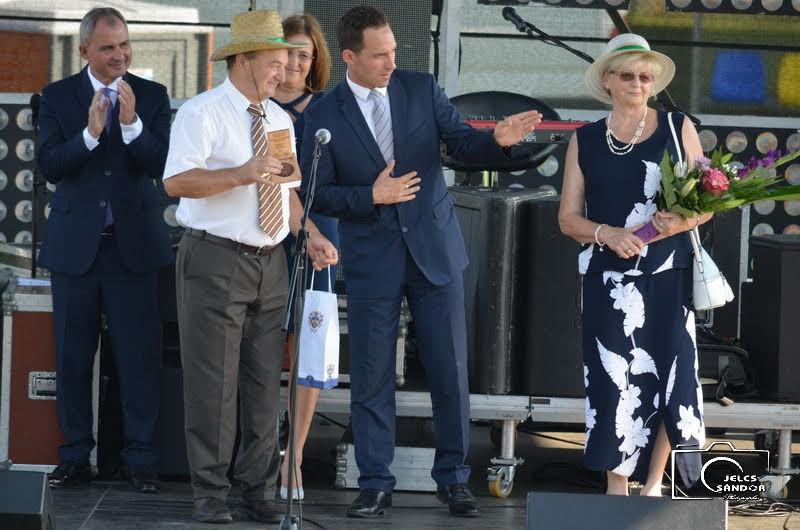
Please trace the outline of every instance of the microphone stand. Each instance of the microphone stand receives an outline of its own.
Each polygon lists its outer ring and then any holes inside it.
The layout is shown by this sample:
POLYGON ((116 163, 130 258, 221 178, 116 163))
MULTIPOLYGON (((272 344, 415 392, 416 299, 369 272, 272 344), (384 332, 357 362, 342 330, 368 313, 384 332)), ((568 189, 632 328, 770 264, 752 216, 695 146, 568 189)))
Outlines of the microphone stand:
POLYGON ((308 182, 308 193, 304 203, 300 226, 293 251, 294 260, 289 285, 289 291, 281 328, 285 332, 288 328, 291 306, 291 302, 294 298, 295 320, 295 332, 296 338, 291 360, 288 389, 289 407, 289 429, 287 446, 284 457, 289 459, 287 483, 288 489, 285 514, 279 525, 279 530, 297 530, 302 523, 302 508, 299 516, 293 516, 293 509, 295 469, 294 461, 295 453, 295 425, 297 378, 299 358, 300 333, 302 329, 301 323, 303 316, 305 284, 307 286, 307 271, 306 262, 308 239, 306 224, 310 208, 314 198, 317 176, 317 168, 321 152, 321 143, 315 139, 312 164, 308 182))
MULTIPOLYGON (((31 247, 31 278, 36 280, 37 274, 37 253, 39 226, 38 220, 39 202, 42 188, 46 188, 46 184, 41 177, 36 157, 33 157, 33 183, 31 229, 32 236, 31 247)), ((38 117, 41 97, 38 93, 34 93, 30 98, 30 102, 32 113, 33 136, 34 146, 38 143, 38 117)))
MULTIPOLYGON (((525 33, 532 39, 537 40, 541 40, 546 43, 563 48, 587 62, 593 63, 595 59, 585 53, 570 46, 561 40, 546 33, 540 29, 519 17, 514 10, 514 14, 519 18, 523 25, 519 24, 513 20, 509 19, 517 28, 521 33, 525 33), (534 32, 541 36, 537 37, 534 32)), ((669 110, 683 113, 696 125, 700 125, 701 121, 695 116, 681 109, 674 103, 666 90, 662 90, 655 99, 660 105, 669 110)))

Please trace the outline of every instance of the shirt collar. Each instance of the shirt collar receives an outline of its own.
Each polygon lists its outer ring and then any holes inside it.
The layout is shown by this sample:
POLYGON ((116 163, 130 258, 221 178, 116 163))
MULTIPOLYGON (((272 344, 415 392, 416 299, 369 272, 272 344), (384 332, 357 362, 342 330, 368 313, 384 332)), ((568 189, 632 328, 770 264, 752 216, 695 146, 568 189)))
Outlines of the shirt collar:
MULTIPOLYGON (((347 82, 355 96, 363 101, 367 101, 370 93, 371 89, 367 88, 356 83, 350 78, 348 70, 346 77, 347 82)), ((374 90, 381 94, 382 98, 387 96, 387 87, 375 87, 374 90)))
POLYGON ((119 77, 113 80, 111 84, 105 85, 94 76, 91 71, 91 67, 87 67, 87 73, 91 83, 93 87, 94 92, 102 88, 109 88, 118 93, 118 82, 123 77, 119 77))
MULTIPOLYGON (((222 85, 223 89, 234 106, 239 111, 243 113, 248 113, 248 109, 251 103, 249 99, 242 94, 230 80, 227 76, 222 85)), ((270 104, 269 98, 262 101, 262 106, 264 112, 268 112, 268 108, 270 104)))

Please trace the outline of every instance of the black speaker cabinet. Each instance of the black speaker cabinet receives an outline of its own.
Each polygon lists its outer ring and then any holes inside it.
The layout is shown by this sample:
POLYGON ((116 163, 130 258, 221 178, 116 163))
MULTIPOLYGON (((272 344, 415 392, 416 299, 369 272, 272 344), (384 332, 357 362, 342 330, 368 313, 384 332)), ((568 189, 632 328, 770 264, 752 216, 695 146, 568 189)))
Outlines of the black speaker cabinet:
POLYGON ((56 523, 51 494, 47 483, 46 474, 42 472, 0 470, 0 528, 19 530, 52 530, 56 529, 56 523))
POLYGON ((800 387, 797 383, 800 378, 800 357, 797 352, 800 341, 800 263, 800 235, 783 234, 752 237, 750 241, 750 254, 752 266, 752 283, 743 285, 744 295, 742 318, 742 342, 750 354, 756 378, 756 384, 762 397, 786 401, 800 402, 800 387))
POLYGON ((527 499, 527 530, 620 530, 665 530, 688 529, 723 530, 727 528, 727 501, 722 499, 700 500, 674 500, 667 497, 625 496, 593 494, 530 492, 527 499))
POLYGON ((559 197, 551 197, 531 203, 525 230, 529 242, 526 260, 526 284, 524 294, 527 315, 524 325, 524 360, 522 366, 522 391, 531 395, 555 397, 583 397, 585 393, 583 382, 581 321, 581 281, 577 268, 579 244, 561 233, 558 223, 559 197))
POLYGON ((470 262, 464 274, 464 283, 467 329, 468 367, 470 392, 486 394, 506 394, 514 392, 519 385, 522 344, 529 305, 523 287, 530 271, 526 270, 526 258, 531 237, 527 232, 532 203, 539 199, 553 195, 553 190, 531 189, 526 188, 503 190, 455 186, 450 188, 455 200, 455 211, 462 229, 470 262))
MULTIPOLYGON (((719 308, 714 309, 710 319, 712 332, 719 337, 740 337, 739 324, 740 308, 742 303, 738 291, 741 280, 740 275, 740 269, 743 259, 743 251, 747 251, 747 239, 749 235, 749 226, 742 227, 742 209, 734 209, 715 216, 714 220, 700 228, 704 243, 704 248, 708 251, 734 291, 736 296, 734 300, 719 308)), ((699 313, 697 321, 702 322, 705 315, 699 313)))

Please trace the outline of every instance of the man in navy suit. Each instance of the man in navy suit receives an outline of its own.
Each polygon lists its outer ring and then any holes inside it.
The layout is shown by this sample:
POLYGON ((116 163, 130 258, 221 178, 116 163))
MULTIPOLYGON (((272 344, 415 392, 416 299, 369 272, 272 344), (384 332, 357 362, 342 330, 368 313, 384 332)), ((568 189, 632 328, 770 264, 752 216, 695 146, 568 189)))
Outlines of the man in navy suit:
POLYGON ((348 304, 349 349, 351 373, 351 410, 356 459, 360 472, 360 494, 347 511, 349 517, 376 517, 390 505, 395 479, 388 470, 393 458, 395 437, 394 360, 400 305, 404 295, 409 303, 432 398, 436 453, 432 475, 438 486, 437 494, 453 515, 478 516, 478 504, 468 488, 469 467, 465 464, 469 435, 469 396, 466 368, 466 338, 462 273, 467 264, 464 242, 442 174, 440 140, 444 142, 454 158, 466 161, 490 161, 507 159, 502 148, 520 141, 542 118, 536 110, 512 116, 498 124, 493 135, 467 127, 431 75, 407 71, 395 71, 395 39, 384 15, 373 7, 359 6, 348 10, 337 26, 337 36, 348 71, 347 79, 306 112, 306 132, 303 144, 303 176, 309 177, 315 130, 329 128, 333 139, 322 149, 313 208, 321 214, 338 217, 348 304))
POLYGON ((160 320, 157 307, 157 270, 174 260, 161 215, 160 200, 153 179, 161 177, 168 148, 170 109, 165 86, 128 74, 132 53, 125 19, 115 8, 94 8, 83 18, 80 28, 80 54, 89 64, 78 73, 44 88, 40 113, 37 153, 38 166, 49 182, 56 184, 40 264, 52 271, 53 312, 57 359, 57 408, 64 441, 59 450, 60 464, 49 477, 51 487, 64 487, 90 481, 89 454, 94 446, 91 385, 93 361, 99 338, 101 313, 105 314, 119 375, 126 445, 122 455, 132 486, 143 492, 157 492, 157 480, 153 469, 159 454, 153 443, 159 404, 159 371, 160 320))

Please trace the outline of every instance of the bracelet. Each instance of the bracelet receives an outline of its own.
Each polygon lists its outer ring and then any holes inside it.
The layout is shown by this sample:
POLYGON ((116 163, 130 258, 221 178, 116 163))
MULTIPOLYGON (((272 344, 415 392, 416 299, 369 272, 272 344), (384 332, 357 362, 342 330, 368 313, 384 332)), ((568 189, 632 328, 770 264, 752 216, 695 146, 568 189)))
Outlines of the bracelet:
POLYGON ((605 245, 605 243, 600 242, 598 236, 599 232, 602 227, 607 226, 604 224, 599 224, 596 228, 594 232, 594 237, 595 241, 598 246, 600 251, 602 252, 605 245))

